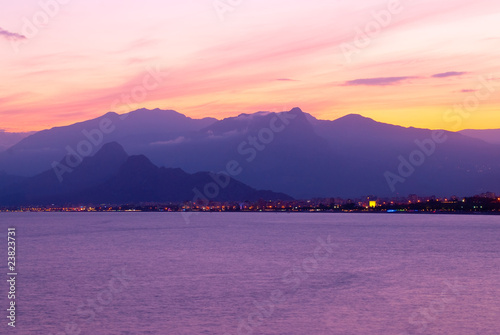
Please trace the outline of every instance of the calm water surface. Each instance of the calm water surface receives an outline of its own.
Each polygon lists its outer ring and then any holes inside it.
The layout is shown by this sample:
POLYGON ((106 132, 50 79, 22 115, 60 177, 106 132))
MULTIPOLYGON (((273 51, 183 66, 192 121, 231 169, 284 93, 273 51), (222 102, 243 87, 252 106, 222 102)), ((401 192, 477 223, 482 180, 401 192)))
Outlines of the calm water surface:
MULTIPOLYGON (((7 227, 17 227, 17 328, 13 331, 7 327, 8 285, 4 282, 0 299, 3 312, 1 334, 264 334, 399 334, 500 334, 500 217, 484 216, 335 214, 209 213, 190 216, 188 225, 181 213, 2 213, 0 217, 0 226, 6 250, 7 227)), ((6 251, 0 270, 6 278, 6 251)))

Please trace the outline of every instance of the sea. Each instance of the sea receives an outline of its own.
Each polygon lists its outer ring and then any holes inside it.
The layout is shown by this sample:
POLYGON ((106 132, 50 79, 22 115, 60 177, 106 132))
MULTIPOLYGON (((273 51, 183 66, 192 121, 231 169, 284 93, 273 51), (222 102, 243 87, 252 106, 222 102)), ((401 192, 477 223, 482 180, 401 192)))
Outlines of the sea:
POLYGON ((400 335, 427 334, 468 335, 500 334, 500 216, 468 215, 329 213, 175 213, 109 212, 49 213, 0 213, 1 255, 0 270, 4 279, 0 286, 1 334, 71 335, 90 334, 204 334, 236 335, 243 334, 290 335, 337 334, 341 335, 368 334, 400 335), (8 270, 7 237, 9 228, 15 228, 15 298, 8 298, 12 289, 8 270), (11 301, 15 302, 15 328, 9 320, 11 301))

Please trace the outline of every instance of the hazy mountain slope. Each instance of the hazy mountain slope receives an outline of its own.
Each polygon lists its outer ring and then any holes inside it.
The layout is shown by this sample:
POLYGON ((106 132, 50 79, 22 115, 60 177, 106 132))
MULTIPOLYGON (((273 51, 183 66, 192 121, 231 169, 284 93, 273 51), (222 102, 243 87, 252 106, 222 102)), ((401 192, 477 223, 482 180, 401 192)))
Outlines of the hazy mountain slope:
POLYGON ((120 143, 130 154, 139 154, 144 146, 151 143, 174 140, 180 136, 185 136, 209 125, 217 120, 209 118, 201 119, 192 119, 174 111, 154 110, 141 109, 124 115, 120 115, 111 112, 97 118, 67 126, 54 128, 38 132, 24 139, 4 152, 0 152, 0 171, 27 176, 31 176, 48 169, 54 161, 58 161, 61 157, 68 153, 68 149, 86 155, 92 155, 97 152, 104 143, 115 141, 120 143))
POLYGON ((341 155, 349 164, 339 171, 340 181, 337 187, 345 193, 350 193, 349 189, 366 194, 389 195, 397 193, 405 195, 410 193, 447 195, 454 194, 467 194, 483 192, 490 188, 500 189, 500 160, 490 153, 498 152, 500 148, 453 132, 444 132, 443 136, 446 140, 442 143, 435 143, 435 148, 430 155, 425 154, 424 164, 415 167, 415 171, 402 183, 397 183, 395 192, 391 191, 387 184, 384 174, 388 171, 396 173, 400 164, 400 155, 409 162, 411 154, 417 151, 424 152, 416 142, 427 143, 433 138, 434 131, 415 128, 407 128, 381 123, 356 115, 349 115, 337 120, 317 122, 316 131, 323 137, 328 139, 333 155, 341 155))
MULTIPOLYGON (((219 176, 215 177, 207 172, 200 172, 193 175, 187 173, 180 169, 159 168, 143 155, 135 156, 128 156, 119 144, 113 142, 105 145, 93 156, 85 159, 71 170, 59 175, 53 170, 49 170, 6 187, 0 191, 0 206, 65 204, 70 205, 82 205, 107 203, 118 204, 148 202, 174 202, 196 200, 239 201, 264 199, 265 200, 290 199, 288 195, 267 191, 258 191, 236 180, 219 176), (206 193, 205 188, 208 184, 219 185, 216 193, 206 193), (194 189, 200 190, 196 194, 194 189)), ((67 162, 65 157, 60 164, 67 162)))
POLYGON ((192 120, 172 111, 141 110, 130 113, 124 120, 112 113, 86 123, 48 130, 31 136, 0 156, 0 165, 11 174, 22 170, 19 166, 26 164, 32 170, 52 164, 55 153, 60 153, 57 160, 64 155, 64 148, 73 140, 72 148, 77 148, 82 129, 99 128, 99 124, 106 119, 117 128, 102 138, 115 138, 130 154, 146 156, 154 165, 170 168, 180 168, 189 173, 204 171, 226 171, 229 165, 237 170, 235 178, 256 189, 266 189, 291 195, 296 198, 327 197, 354 197, 371 194, 381 196, 407 195, 414 192, 423 195, 471 195, 488 191, 500 192, 500 147, 459 133, 443 132, 438 143, 433 138, 436 132, 427 129, 407 128, 382 123, 357 115, 349 115, 333 121, 319 120, 295 107, 289 112, 244 114, 218 121, 213 119, 192 120), (409 161, 420 159, 408 167, 409 161))
POLYGON ((477 130, 469 130, 471 129, 467 130, 460 131, 461 134, 474 138, 479 139, 492 144, 500 144, 500 129, 477 130))
POLYGON ((397 174, 401 156, 408 161, 414 150, 421 150, 415 142, 426 143, 432 139, 433 131, 425 129, 407 128, 380 123, 357 115, 351 115, 332 121, 317 120, 297 108, 289 112, 245 115, 219 121, 199 131, 194 136, 175 143, 152 146, 143 152, 157 164, 182 168, 192 172, 203 170, 221 171, 229 161, 237 160, 243 170, 238 178, 247 184, 257 188, 267 188, 289 194, 297 198, 324 197, 334 196, 353 197, 365 194, 391 195, 415 193, 424 194, 472 194, 500 187, 499 179, 500 161, 492 152, 499 152, 497 147, 456 133, 445 132, 446 141, 436 144, 430 155, 424 155, 424 164, 415 167, 415 171, 402 183, 397 182, 393 191, 388 184, 385 175, 387 171, 397 174), (259 139, 257 147, 250 145, 250 138, 258 138, 260 133, 268 134, 273 120, 284 118, 289 122, 281 131, 275 133, 263 143, 259 139))
POLYGON ((33 134, 35 132, 14 133, 6 132, 2 130, 0 130, 0 152, 4 151, 9 148, 21 141, 23 139, 33 134))

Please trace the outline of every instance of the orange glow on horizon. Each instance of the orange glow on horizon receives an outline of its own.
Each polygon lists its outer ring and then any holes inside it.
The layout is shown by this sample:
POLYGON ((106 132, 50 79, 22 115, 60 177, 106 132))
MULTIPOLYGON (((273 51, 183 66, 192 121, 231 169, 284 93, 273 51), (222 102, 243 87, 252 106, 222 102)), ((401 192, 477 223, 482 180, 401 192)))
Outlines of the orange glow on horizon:
POLYGON ((7 51, 0 54, 0 69, 3 75, 0 85, 0 129, 17 132, 39 130, 71 124, 100 116, 109 111, 123 113, 144 107, 170 109, 194 118, 211 117, 222 118, 261 111, 285 111, 297 106, 320 119, 333 120, 348 114, 359 114, 381 122, 410 127, 453 130, 500 128, 500 75, 498 71, 500 4, 485 0, 465 0, 458 7, 454 0, 406 4, 380 32, 370 38, 370 43, 360 47, 356 34, 375 21, 371 13, 386 9, 387 3, 381 0, 366 0, 360 8, 344 2, 306 3, 298 0, 269 2, 256 0, 236 8, 223 22, 210 4, 165 1, 152 4, 126 3, 110 0, 104 6, 97 0, 70 3, 52 20, 32 36, 28 36, 22 20, 26 8, 39 9, 36 0, 26 0, 23 4, 9 3, 0 15, 4 34, 0 36, 0 44, 7 51))

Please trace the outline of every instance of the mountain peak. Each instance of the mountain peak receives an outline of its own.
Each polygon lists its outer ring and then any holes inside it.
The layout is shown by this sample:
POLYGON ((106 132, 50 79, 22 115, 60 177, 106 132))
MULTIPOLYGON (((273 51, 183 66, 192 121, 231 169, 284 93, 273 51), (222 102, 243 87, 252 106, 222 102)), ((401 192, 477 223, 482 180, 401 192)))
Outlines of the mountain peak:
POLYGON ((335 120, 336 121, 342 121, 340 120, 347 121, 366 121, 371 120, 369 121, 374 121, 373 119, 366 117, 363 116, 359 114, 348 114, 346 115, 341 117, 335 120))
POLYGON ((132 176, 140 174, 148 175, 152 175, 157 172, 160 168, 155 165, 144 155, 132 155, 134 156, 129 156, 125 162, 121 167, 121 172, 132 176))
POLYGON ((134 122, 147 123, 147 119, 153 119, 157 122, 171 122, 174 120, 178 121, 190 119, 186 116, 176 111, 172 110, 165 110, 158 108, 152 109, 142 108, 138 109, 122 115, 122 118, 128 118, 134 122))
POLYGON ((146 156, 141 154, 142 155, 137 155, 129 156, 127 160, 127 163, 132 164, 141 165, 154 166, 154 165, 146 156))
POLYGON ((293 114, 304 114, 304 112, 300 109, 302 108, 297 107, 293 107, 295 108, 292 108, 289 112, 293 114))
MULTIPOLYGON (((78 180, 80 175, 95 175, 101 173, 105 175, 109 175, 117 168, 126 161, 129 156, 121 145, 116 142, 110 142, 105 144, 92 156, 84 158, 81 164, 76 168, 74 173, 71 174, 72 177, 77 177, 78 180)), ((67 162, 67 156, 61 162, 67 162)))
POLYGON ((151 109, 145 108, 141 108, 130 112, 129 114, 157 114, 176 115, 180 115, 185 116, 185 115, 173 110, 164 110, 159 108, 151 109))
POLYGON ((231 117, 227 119, 229 119, 240 120, 238 121, 252 119, 256 117, 258 117, 265 116, 270 114, 270 112, 260 111, 261 112, 251 113, 253 114, 246 113, 242 113, 240 114, 236 117, 231 117))
POLYGON ((378 124, 378 122, 370 118, 357 114, 349 114, 332 121, 330 121, 337 125, 339 125, 343 127, 365 127, 368 129, 372 128, 375 124, 378 124))
POLYGON ((127 156, 127 154, 124 149, 123 146, 116 142, 109 142, 104 144, 96 154, 96 156, 99 155, 118 154, 127 156))

